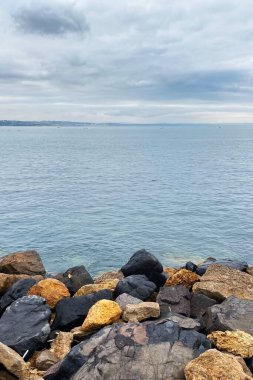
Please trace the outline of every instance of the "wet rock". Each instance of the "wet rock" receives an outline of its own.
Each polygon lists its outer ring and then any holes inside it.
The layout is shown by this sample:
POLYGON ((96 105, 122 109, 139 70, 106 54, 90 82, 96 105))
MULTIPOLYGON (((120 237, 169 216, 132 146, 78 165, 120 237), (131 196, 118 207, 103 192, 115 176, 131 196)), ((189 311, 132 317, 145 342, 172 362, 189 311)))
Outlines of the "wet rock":
POLYGON ((156 285, 152 282, 148 280, 148 278, 144 275, 132 275, 130 276, 123 278, 125 279, 120 280, 115 290, 115 293, 116 297, 124 293, 130 294, 132 296, 141 299, 142 301, 147 300, 156 289, 156 285))
POLYGON ((113 296, 112 292, 108 290, 101 290, 96 293, 85 296, 76 297, 70 298, 64 298, 57 303, 55 310, 55 318, 51 326, 51 330, 59 330, 68 331, 75 327, 81 326, 83 322, 87 315, 90 308, 98 301, 102 299, 107 299, 112 300, 113 296))
POLYGON ((116 302, 109 300, 102 299, 92 306, 89 311, 87 316, 82 325, 82 329, 87 332, 88 331, 92 331, 113 323, 118 321, 122 314, 122 310, 116 302))
POLYGON ((103 283, 109 281, 107 280, 112 280, 116 279, 120 280, 124 277, 123 273, 119 270, 117 271, 112 271, 106 272, 99 276, 94 279, 94 283, 98 284, 102 282, 103 283))
POLYGON ((211 306, 213 307, 208 308, 202 319, 202 322, 207 332, 217 331, 221 330, 222 331, 230 330, 232 331, 237 330, 241 330, 250 334, 253 335, 253 301, 249 300, 240 299, 236 297, 232 296, 221 303, 222 304, 211 306))
POLYGON ((220 331, 216 331, 208 335, 208 339, 212 340, 214 344, 219 350, 226 351, 244 358, 249 358, 253 357, 253 336, 249 334, 242 331, 236 330, 238 331, 226 331, 224 332, 220 331))
POLYGON ((3 296, 0 301, 0 312, 2 309, 2 311, 13 302, 22 297, 26 295, 31 287, 36 283, 36 280, 35 280, 31 278, 25 278, 27 279, 22 279, 14 283, 7 291, 3 296))
POLYGON ((73 294, 77 292, 82 286, 89 284, 93 284, 93 280, 91 276, 84 266, 80 266, 76 266, 68 269, 66 272, 56 275, 55 278, 65 284, 71 294, 73 294))
POLYGON ((169 313, 172 312, 184 315, 189 317, 191 312, 190 303, 191 295, 188 289, 180 284, 175 286, 165 286, 161 288, 159 292, 157 297, 157 301, 160 306, 161 316, 165 316, 169 313))
POLYGON ((0 342, 12 348, 22 356, 28 351, 28 355, 30 355, 35 351, 43 348, 45 342, 50 333, 50 329, 48 321, 50 317, 50 309, 43 298, 35 296, 24 296, 11 304, 5 311, 0 320, 0 342))
POLYGON ((71 345, 73 341, 73 334, 70 332, 62 332, 60 331, 57 335, 56 339, 51 343, 51 346, 50 351, 55 354, 58 359, 62 359, 69 353, 71 349, 71 345))
POLYGON ((50 370, 51 374, 47 373, 44 380, 88 380, 97 378, 118 380, 122 379, 127 380, 162 380, 166 379, 175 380, 184 380, 184 367, 191 360, 210 347, 210 341, 203 335, 195 331, 189 330, 181 329, 178 324, 168 321, 160 322, 153 321, 151 322, 124 324, 116 324, 104 328, 84 341, 74 347, 60 365, 50 370))
POLYGON ((167 280, 165 284, 166 286, 177 285, 182 285, 190 289, 195 283, 199 281, 200 277, 195 273, 186 269, 181 269, 175 273, 167 280))
POLYGON ((14 274, 10 274, 0 273, 0 295, 1 295, 5 294, 8 289, 15 283, 20 280, 25 279, 34 279, 35 281, 39 281, 43 279, 43 277, 39 275, 33 276, 26 275, 22 274, 20 275, 14 274))
POLYGON ((253 277, 246 273, 241 271, 218 264, 210 265, 205 274, 200 278, 200 282, 195 283, 192 289, 194 293, 199 293, 215 299, 218 301, 222 301, 228 297, 233 295, 239 298, 245 299, 249 299, 253 300, 253 277))
POLYGON ((16 274, 39 275, 45 275, 46 271, 39 255, 35 250, 29 250, 22 252, 16 252, 3 257, 0 260, 0 272, 8 274, 16 274))
POLYGON ((75 297, 80 296, 82 296, 90 294, 95 293, 100 290, 108 289, 109 290, 114 291, 119 281, 118 279, 112 279, 114 280, 109 280, 105 282, 102 282, 98 284, 91 284, 82 286, 74 295, 75 297))
POLYGON ((217 301, 202 294, 192 294, 191 297, 191 315, 189 315, 193 318, 196 318, 201 319, 201 318, 207 310, 210 307, 218 303, 217 302, 217 301))
POLYGON ((70 297, 70 294, 67 288, 63 283, 56 279, 50 278, 48 278, 41 281, 36 284, 29 290, 28 294, 31 295, 35 295, 43 297, 46 301, 49 306, 53 309, 60 300, 65 297, 70 297))
POLYGON ((140 302, 142 303, 134 304, 130 304, 126 305, 123 317, 124 320, 130 322, 139 322, 147 319, 154 318, 158 318, 160 315, 160 308, 158 303, 154 302, 140 302))
POLYGON ((215 263, 215 264, 219 264, 224 266, 242 271, 245 271, 248 267, 248 266, 247 262, 243 261, 239 261, 235 260, 227 259, 216 260, 215 258, 209 258, 202 263, 202 264, 197 267, 196 273, 201 276, 204 274, 209 266, 215 263))
POLYGON ((123 311, 125 310, 126 305, 131 304, 138 304, 142 302, 143 301, 130 295, 126 293, 122 293, 124 294, 120 294, 115 300, 123 311))
POLYGON ((185 374, 186 380, 241 380, 248 380, 253 379, 243 359, 237 357, 229 354, 220 352, 214 348, 203 353, 198 357, 187 364, 185 368, 185 374))

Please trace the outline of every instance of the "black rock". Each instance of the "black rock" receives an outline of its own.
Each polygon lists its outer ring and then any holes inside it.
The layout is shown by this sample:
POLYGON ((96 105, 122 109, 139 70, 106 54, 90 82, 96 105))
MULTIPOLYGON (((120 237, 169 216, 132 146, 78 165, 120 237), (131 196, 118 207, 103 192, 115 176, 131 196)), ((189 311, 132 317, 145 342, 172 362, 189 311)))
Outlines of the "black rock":
POLYGON ((196 271, 198 267, 197 265, 190 261, 185 264, 185 269, 189 270, 193 272, 197 272, 196 271))
POLYGON ((242 271, 247 271, 245 270, 249 267, 248 266, 247 262, 243 261, 232 260, 230 259, 225 259, 217 260, 213 258, 210 258, 206 260, 199 266, 198 267, 196 271, 197 274, 202 276, 206 271, 209 266, 210 265, 215 264, 219 264, 232 268, 242 271))
POLYGON ((160 306, 161 316, 165 316, 172 312, 180 314, 189 317, 191 312, 190 302, 191 296, 189 290, 185 287, 181 285, 176 285, 174 286, 166 286, 161 288, 159 292, 156 300, 160 306))
POLYGON ((87 284, 93 284, 94 282, 91 276, 84 266, 82 265, 83 266, 78 266, 70 268, 64 273, 60 273, 54 277, 64 283, 70 292, 72 294, 76 293, 81 287, 87 284))
POLYGON ((36 296, 25 296, 20 298, 11 304, 5 311, 0 320, 0 342, 12 348, 22 356, 28 351, 28 356, 30 356, 34 351, 42 349, 50 333, 50 327, 48 322, 51 313, 49 307, 43 298, 36 296))
POLYGON ((154 282, 156 286, 158 289, 163 286, 168 278, 168 274, 164 273, 166 272, 159 273, 154 271, 155 272, 151 272, 148 277, 149 281, 154 282))
POLYGON ((120 280, 116 287, 115 291, 115 295, 116 297, 124 293, 130 294, 132 296, 138 298, 142 300, 147 300, 156 289, 156 285, 152 282, 144 275, 131 275, 120 280))
POLYGON ((245 359, 246 363, 246 364, 252 373, 253 375, 253 357, 252 357, 248 359, 245 359))
POLYGON ((112 291, 108 290, 102 290, 95 293, 77 297, 68 298, 64 298, 59 301, 56 306, 55 311, 55 318, 50 329, 54 330, 58 330, 68 331, 75 327, 81 326, 87 315, 90 308, 98 301, 102 299, 113 300, 113 295, 112 291))
POLYGON ((28 291, 36 282, 36 280, 29 278, 25 278, 27 279, 22 279, 13 284, 12 286, 8 288, 7 292, 5 293, 1 299, 0 304, 0 311, 4 311, 6 307, 10 305, 11 303, 24 296, 27 295, 28 291))
POLYGON ((191 315, 189 315, 193 318, 197 318, 200 319, 204 314, 207 310, 208 308, 218 303, 217 302, 217 301, 204 295, 195 293, 192 293, 191 300, 191 315))

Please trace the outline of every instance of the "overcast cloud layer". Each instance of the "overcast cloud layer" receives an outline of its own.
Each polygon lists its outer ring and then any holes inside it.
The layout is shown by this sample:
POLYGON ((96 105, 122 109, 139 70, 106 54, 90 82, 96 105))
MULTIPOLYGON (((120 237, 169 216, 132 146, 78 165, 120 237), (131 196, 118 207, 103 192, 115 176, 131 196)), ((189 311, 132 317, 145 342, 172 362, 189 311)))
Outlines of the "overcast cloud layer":
POLYGON ((100 122, 136 122, 140 123, 179 122, 253 122, 253 0, 128 0, 124 1, 104 0, 2 0, 0 11, 0 119, 45 120, 70 120, 100 122))

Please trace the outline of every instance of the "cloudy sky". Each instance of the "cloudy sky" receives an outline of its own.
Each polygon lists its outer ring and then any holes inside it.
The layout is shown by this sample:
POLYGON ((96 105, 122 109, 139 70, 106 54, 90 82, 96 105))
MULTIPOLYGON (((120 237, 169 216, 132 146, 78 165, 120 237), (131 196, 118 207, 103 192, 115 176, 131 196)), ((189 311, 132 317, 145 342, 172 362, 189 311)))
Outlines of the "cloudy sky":
POLYGON ((0 10, 0 119, 45 120, 69 120, 103 122, 173 123, 178 122, 253 122, 253 0, 44 0, 2 0, 0 10))

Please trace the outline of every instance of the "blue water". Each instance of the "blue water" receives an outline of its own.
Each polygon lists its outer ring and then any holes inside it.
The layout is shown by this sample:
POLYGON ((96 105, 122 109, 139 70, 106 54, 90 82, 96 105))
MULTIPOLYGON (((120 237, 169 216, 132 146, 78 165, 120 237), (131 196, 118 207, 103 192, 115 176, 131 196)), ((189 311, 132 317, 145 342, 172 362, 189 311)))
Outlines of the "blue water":
POLYGON ((145 248, 158 256, 165 265, 180 265, 189 259, 198 261, 209 256, 219 258, 228 257, 244 259, 252 263, 253 243, 253 126, 185 126, 76 127, 0 127, 0 248, 6 252, 35 248, 40 253, 49 272, 58 272, 75 265, 84 264, 93 274, 121 266, 138 249, 145 248))

